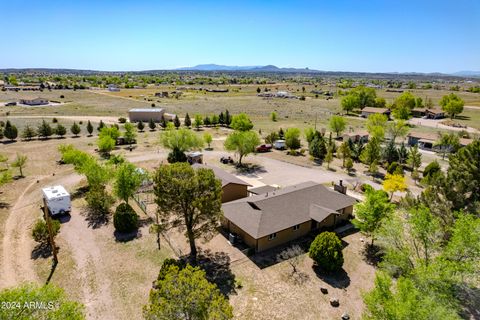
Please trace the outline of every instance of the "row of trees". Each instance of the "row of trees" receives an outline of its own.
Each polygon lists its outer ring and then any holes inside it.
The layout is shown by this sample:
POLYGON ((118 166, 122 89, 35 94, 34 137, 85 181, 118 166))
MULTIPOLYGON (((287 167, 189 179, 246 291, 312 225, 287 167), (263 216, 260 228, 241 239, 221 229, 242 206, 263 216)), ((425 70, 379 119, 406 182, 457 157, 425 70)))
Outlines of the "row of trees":
MULTIPOLYGON (((43 139, 47 139, 54 135, 58 136, 59 138, 63 138, 67 133, 67 128, 59 123, 54 127, 44 120, 36 128, 27 124, 23 129, 19 136, 26 141, 29 141, 36 137, 43 139)), ((6 138, 12 141, 16 140, 19 134, 17 127, 7 120, 5 124, 4 128, 0 128, 0 139, 6 138)), ((75 122, 70 126, 70 132, 76 137, 81 133, 81 129, 80 125, 75 122)), ((87 126, 87 132, 91 135, 93 131, 93 127, 89 120, 87 126)))
MULTIPOLYGON (((384 98, 377 97, 375 89, 362 86, 358 86, 350 91, 341 101, 342 109, 348 114, 355 110, 360 110, 366 107, 386 108, 387 104, 384 98)), ((413 108, 429 108, 433 107, 433 103, 431 99, 428 99, 424 102, 422 98, 414 96, 411 92, 404 92, 395 99, 392 104, 388 106, 392 111, 395 118, 405 120, 410 119, 413 108)), ((443 110, 453 118, 457 115, 463 112, 464 101, 454 93, 451 93, 442 97, 439 103, 443 110)))

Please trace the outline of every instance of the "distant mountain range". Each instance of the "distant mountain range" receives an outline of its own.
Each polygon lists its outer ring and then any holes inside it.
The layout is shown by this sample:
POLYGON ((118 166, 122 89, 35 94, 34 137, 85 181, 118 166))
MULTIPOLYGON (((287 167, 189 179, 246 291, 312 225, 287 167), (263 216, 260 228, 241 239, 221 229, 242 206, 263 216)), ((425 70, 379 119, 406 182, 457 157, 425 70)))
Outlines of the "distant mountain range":
POLYGON ((453 73, 451 74, 457 76, 472 77, 480 77, 480 71, 460 71, 458 72, 453 73))
POLYGON ((290 73, 295 72, 306 73, 310 72, 315 73, 321 71, 307 68, 280 68, 274 65, 256 66, 231 66, 212 64, 201 64, 191 67, 185 67, 173 69, 179 71, 239 71, 262 72, 288 72, 290 73))

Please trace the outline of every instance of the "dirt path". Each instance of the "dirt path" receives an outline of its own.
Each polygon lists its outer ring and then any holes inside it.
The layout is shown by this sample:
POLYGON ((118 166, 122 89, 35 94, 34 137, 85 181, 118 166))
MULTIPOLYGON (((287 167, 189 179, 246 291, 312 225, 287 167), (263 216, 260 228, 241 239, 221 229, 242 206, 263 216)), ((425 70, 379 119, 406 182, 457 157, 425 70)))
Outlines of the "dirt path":
MULTIPOLYGON (((32 188, 37 185, 36 179, 32 179, 31 183, 27 186, 19 196, 15 203, 9 211, 9 215, 5 223, 4 236, 2 244, 2 270, 0 286, 5 287, 13 286, 22 281, 36 281, 37 277, 34 271, 31 255, 32 249, 32 242, 30 236, 30 226, 33 222, 32 215, 28 213, 35 209, 38 203, 31 195, 32 188)), ((40 179, 46 178, 45 176, 38 178, 40 179)))
POLYGON ((114 319, 111 311, 113 306, 109 279, 103 275, 106 274, 101 252, 95 240, 95 231, 87 225, 85 218, 75 209, 71 214, 71 220, 62 225, 61 237, 68 242, 68 244, 72 251, 73 255, 81 281, 80 285, 83 296, 82 302, 86 305, 88 319, 114 319))

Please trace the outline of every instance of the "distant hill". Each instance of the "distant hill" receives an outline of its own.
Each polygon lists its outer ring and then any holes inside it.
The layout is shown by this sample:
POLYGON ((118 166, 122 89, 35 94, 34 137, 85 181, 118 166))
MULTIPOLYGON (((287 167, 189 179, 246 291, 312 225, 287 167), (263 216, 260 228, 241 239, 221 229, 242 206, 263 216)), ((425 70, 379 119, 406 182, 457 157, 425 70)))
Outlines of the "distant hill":
POLYGON ((290 72, 288 73, 297 72, 305 73, 308 72, 319 72, 318 70, 314 70, 307 68, 280 68, 274 65, 258 66, 231 66, 212 64, 203 64, 190 67, 185 67, 174 69, 178 71, 239 71, 262 72, 290 72))
POLYGON ((459 71, 451 74, 457 76, 470 77, 480 77, 480 71, 459 71))

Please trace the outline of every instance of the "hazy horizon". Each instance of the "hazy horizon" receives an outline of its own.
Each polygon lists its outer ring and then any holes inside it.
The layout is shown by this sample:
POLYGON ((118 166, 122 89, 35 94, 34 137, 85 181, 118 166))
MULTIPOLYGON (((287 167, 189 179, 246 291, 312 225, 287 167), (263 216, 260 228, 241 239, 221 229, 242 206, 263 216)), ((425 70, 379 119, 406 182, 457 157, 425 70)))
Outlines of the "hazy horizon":
POLYGON ((278 67, 307 68, 324 71, 385 73, 453 73, 461 71, 480 71, 480 42, 475 40, 480 31, 480 2, 473 0, 451 1, 447 0, 401 1, 386 1, 374 0, 367 3, 350 0, 321 3, 313 1, 275 1, 227 3, 213 1, 170 3, 141 0, 134 2, 108 0, 99 2, 89 0, 76 3, 53 1, 38 2, 31 1, 4 2, 0 16, 0 28, 10 31, 3 33, 4 50, 0 51, 0 68, 43 68, 118 71, 167 70, 210 63, 231 66, 255 66, 274 65, 278 67))

